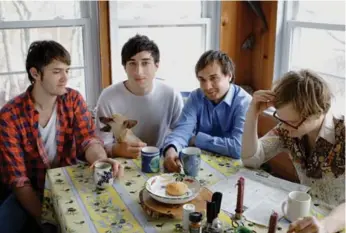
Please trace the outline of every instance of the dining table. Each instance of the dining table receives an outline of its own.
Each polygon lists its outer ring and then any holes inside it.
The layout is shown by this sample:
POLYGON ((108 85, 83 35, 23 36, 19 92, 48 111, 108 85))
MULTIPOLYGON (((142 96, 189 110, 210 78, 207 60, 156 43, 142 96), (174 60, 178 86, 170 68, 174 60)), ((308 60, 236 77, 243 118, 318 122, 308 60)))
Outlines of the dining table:
MULTIPOLYGON (((151 233, 160 232, 164 233, 183 232, 182 220, 176 219, 166 219, 154 218, 148 215, 142 207, 140 201, 139 194, 144 187, 146 182, 150 177, 158 175, 160 173, 143 173, 141 170, 141 159, 131 159, 117 158, 124 168, 124 176, 115 180, 112 186, 102 190, 96 188, 93 177, 93 171, 87 163, 79 162, 75 165, 64 167, 51 169, 47 171, 46 180, 46 187, 44 195, 42 220, 59 226, 60 232, 73 233, 120 233, 124 232, 135 233, 151 233)), ((206 151, 202 151, 201 160, 201 166, 197 179, 203 187, 209 188, 220 181, 228 178, 236 174, 240 169, 244 169, 241 160, 232 159, 232 158, 211 153, 206 151)), ((244 217, 240 220, 235 220, 230 213, 221 211, 219 217, 223 223, 225 233, 230 232, 237 232, 236 229, 240 226, 244 226, 254 233, 260 233, 269 231, 267 227, 261 226, 248 221, 244 217)), ((288 222, 281 218, 277 225, 277 233, 281 233, 287 232, 288 222)), ((319 218, 323 217, 322 213, 314 210, 313 214, 319 218)), ((162 159, 161 161, 161 172, 163 172, 162 159)))

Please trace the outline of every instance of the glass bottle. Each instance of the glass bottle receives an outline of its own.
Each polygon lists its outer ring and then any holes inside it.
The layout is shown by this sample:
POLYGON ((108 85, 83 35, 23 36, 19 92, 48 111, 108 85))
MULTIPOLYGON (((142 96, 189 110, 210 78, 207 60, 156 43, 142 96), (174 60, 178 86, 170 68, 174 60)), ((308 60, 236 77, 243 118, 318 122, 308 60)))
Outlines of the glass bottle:
POLYGON ((192 212, 191 214, 190 212, 189 219, 190 220, 189 231, 191 233, 201 233, 202 225, 202 213, 198 212, 192 212))

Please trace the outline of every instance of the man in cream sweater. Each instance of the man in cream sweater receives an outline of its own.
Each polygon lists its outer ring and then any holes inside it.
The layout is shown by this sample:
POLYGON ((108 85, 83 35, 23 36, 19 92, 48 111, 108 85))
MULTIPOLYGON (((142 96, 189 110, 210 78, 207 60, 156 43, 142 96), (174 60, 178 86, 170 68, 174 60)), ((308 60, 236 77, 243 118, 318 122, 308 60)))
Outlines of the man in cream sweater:
POLYGON ((157 45, 146 36, 140 35, 136 35, 128 40, 124 45, 121 52, 122 64, 127 74, 128 80, 110 86, 103 90, 98 101, 96 122, 98 134, 104 142, 107 152, 110 157, 114 157, 137 158, 140 154, 142 147, 147 146, 155 146, 161 148, 164 139, 170 129, 174 127, 177 122, 183 107, 183 100, 181 94, 154 77, 159 66, 160 58, 160 53, 157 45), (110 117, 115 113, 122 114, 131 120, 135 120, 139 123, 131 130, 144 142, 142 143, 116 142, 111 132, 102 132, 100 129, 105 125, 100 122, 99 117, 110 117))

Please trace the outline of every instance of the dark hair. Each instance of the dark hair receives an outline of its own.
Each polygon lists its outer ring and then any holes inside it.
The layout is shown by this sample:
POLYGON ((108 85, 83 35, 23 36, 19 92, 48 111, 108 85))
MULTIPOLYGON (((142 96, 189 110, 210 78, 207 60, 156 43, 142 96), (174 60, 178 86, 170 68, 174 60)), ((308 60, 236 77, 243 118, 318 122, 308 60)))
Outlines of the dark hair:
POLYGON ((43 68, 48 65, 54 60, 57 60, 69 65, 71 64, 71 58, 69 53, 62 45, 57 42, 50 40, 44 40, 42 41, 34 41, 29 47, 27 56, 26 61, 26 70, 28 74, 29 81, 33 84, 35 80, 31 75, 29 70, 33 67, 37 69, 37 71, 43 74, 43 68))
POLYGON ((289 71, 280 79, 274 84, 273 91, 275 93, 274 106, 276 109, 291 103, 296 111, 301 114, 302 117, 308 117, 314 115, 319 115, 327 113, 331 106, 331 102, 332 94, 327 84, 322 77, 313 71, 307 69, 303 69, 298 71, 289 71))
POLYGON ((195 67, 195 72, 196 76, 198 76, 198 72, 204 69, 206 66, 215 62, 219 63, 221 67, 222 73, 225 75, 230 75, 232 78, 230 83, 234 82, 235 76, 235 66, 233 62, 229 56, 225 53, 221 51, 217 50, 210 50, 205 52, 204 52, 199 59, 195 67))
POLYGON ((128 61, 134 56, 138 53, 145 51, 150 52, 152 57, 153 57, 155 63, 158 63, 160 60, 160 54, 159 49, 157 45, 154 41, 149 39, 147 36, 143 35, 136 34, 135 36, 131 38, 126 42, 122 48, 121 55, 122 61, 122 65, 125 66, 128 61))

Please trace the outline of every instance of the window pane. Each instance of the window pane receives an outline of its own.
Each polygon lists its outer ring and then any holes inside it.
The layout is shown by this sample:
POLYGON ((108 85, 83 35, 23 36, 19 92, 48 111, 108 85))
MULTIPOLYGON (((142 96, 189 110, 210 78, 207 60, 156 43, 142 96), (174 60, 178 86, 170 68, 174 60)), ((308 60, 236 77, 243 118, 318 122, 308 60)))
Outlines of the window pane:
POLYGON ((333 108, 339 112, 345 112, 345 32, 337 31, 332 31, 317 29, 297 28, 293 30, 292 52, 292 56, 290 56, 290 69, 309 68, 319 73, 326 81, 329 85, 335 98, 334 99, 333 108))
POLYGON ((84 66, 83 41, 82 27, 58 27, 56 28, 43 28, 21 29, 0 30, 0 73, 5 72, 21 71, 25 70, 25 60, 30 43, 36 40, 54 40, 60 43, 70 52, 72 61, 72 66, 84 66))
POLYGON ((201 18, 202 7, 201 1, 117 1, 117 18, 122 20, 127 19, 164 19, 162 18, 171 19, 199 18, 201 18))
POLYGON ((290 58, 290 67, 301 67, 310 68, 319 72, 329 74, 340 77, 345 78, 345 32, 324 30, 316 29, 296 28, 293 32, 292 55, 290 58))
POLYGON ((5 75, 0 75, 0 107, 1 107, 8 101, 26 90, 30 83, 26 73, 21 73, 23 74, 5 75))
MULTIPOLYGON (((24 72, 19 74, 5 75, 0 75, 0 107, 2 107, 6 102, 25 91, 30 84, 27 74, 24 72)), ((83 96, 86 100, 85 86, 85 82, 84 69, 70 69, 70 74, 67 86, 74 89, 78 90, 83 96)))
POLYGON ((334 112, 338 112, 343 114, 344 116, 345 114, 345 78, 339 78, 334 76, 324 75, 326 74, 321 74, 321 76, 325 79, 332 91, 333 96, 333 100, 332 107, 334 111, 334 112))
POLYGON ((345 2, 343 1, 292 1, 293 11, 293 19, 295 20, 312 22, 327 23, 341 24, 345 24, 345 2))
POLYGON ((63 19, 72 19, 81 18, 80 1, 19 1, 0 1, 0 20, 7 21, 17 21, 38 20, 63 19))
POLYGON ((67 86, 76 90, 78 90, 83 96, 85 100, 86 98, 86 90, 85 77, 84 68, 82 69, 74 69, 70 70, 70 73, 68 82, 67 86))
POLYGON ((160 51, 160 60, 161 60, 159 68, 157 72, 157 77, 165 80, 165 82, 180 91, 190 91, 198 87, 198 82, 194 73, 194 68, 198 59, 205 50, 202 38, 205 38, 203 27, 192 26, 194 27, 165 27, 143 28, 123 28, 119 29, 118 40, 119 49, 115 52, 117 59, 116 68, 114 74, 116 81, 118 81, 126 79, 126 74, 121 64, 120 52, 122 47, 127 40, 137 34, 141 34, 146 35, 157 43, 160 51))

